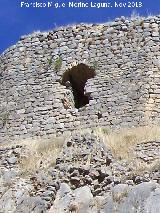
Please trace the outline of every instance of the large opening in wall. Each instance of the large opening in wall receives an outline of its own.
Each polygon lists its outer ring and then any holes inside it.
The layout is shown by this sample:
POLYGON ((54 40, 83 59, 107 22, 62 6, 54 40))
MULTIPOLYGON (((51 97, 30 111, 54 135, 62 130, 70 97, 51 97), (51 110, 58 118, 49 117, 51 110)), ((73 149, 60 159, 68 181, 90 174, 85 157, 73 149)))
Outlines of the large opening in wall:
POLYGON ((84 106, 89 103, 89 101, 90 97, 84 94, 84 88, 86 83, 88 79, 93 78, 95 75, 95 70, 91 68, 84 64, 80 64, 78 65, 73 67, 65 72, 62 77, 62 84, 70 88, 72 91, 74 99, 74 103, 76 108, 80 108, 84 106))

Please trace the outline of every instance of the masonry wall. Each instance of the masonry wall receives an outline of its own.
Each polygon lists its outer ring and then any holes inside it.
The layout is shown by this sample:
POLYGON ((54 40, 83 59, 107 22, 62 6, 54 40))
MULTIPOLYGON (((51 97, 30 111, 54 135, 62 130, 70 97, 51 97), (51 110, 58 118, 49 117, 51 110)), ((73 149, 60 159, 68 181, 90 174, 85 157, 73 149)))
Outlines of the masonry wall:
POLYGON ((147 124, 160 122, 160 26, 160 16, 147 17, 149 18, 138 17, 130 20, 122 17, 112 22, 101 24, 83 24, 65 27, 49 32, 38 32, 31 35, 21 37, 20 41, 15 45, 6 50, 0 57, 0 141, 2 141, 39 136, 50 136, 53 134, 60 134, 66 131, 70 131, 83 128, 94 127, 98 125, 116 128, 147 124), (90 79, 86 82, 85 89, 86 94, 90 94, 91 99, 87 105, 77 110, 72 103, 70 108, 66 109, 62 101, 64 97, 70 96, 72 92, 65 86, 61 84, 61 79, 66 71, 79 64, 83 64, 95 70, 96 76, 90 79))

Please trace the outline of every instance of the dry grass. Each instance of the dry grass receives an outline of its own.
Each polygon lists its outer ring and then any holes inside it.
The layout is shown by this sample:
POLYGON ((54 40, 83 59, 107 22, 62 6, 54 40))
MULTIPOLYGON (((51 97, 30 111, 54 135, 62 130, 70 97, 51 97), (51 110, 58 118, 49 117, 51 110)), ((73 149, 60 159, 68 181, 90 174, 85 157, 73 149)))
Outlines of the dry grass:
POLYGON ((33 140, 29 140, 23 141, 23 145, 24 143, 26 147, 25 150, 26 150, 24 156, 21 157, 20 164, 21 169, 23 174, 34 173, 37 171, 42 169, 45 170, 51 166, 54 166, 56 162, 56 160, 60 153, 62 149, 63 145, 65 141, 65 137, 58 137, 60 138, 45 139, 33 140))
MULTIPOLYGON (((146 172, 147 171, 151 173, 156 171, 160 171, 160 160, 156 160, 153 162, 149 164, 145 162, 138 160, 140 159, 136 159, 132 162, 131 162, 130 166, 132 169, 132 171, 130 173, 130 177, 127 178, 133 179, 131 178, 134 176, 143 176, 146 172)), ((126 176, 125 177, 126 179, 126 176)))
POLYGON ((110 148, 111 151, 114 156, 120 159, 130 159, 135 156, 134 155, 133 149, 138 143, 142 143, 146 141, 160 140, 160 126, 144 126, 142 127, 136 127, 128 129, 123 129, 115 131, 108 132, 103 130, 104 129, 99 128, 96 133, 101 137, 102 137, 104 142, 108 148, 110 148))
POLYGON ((70 203, 69 208, 69 213, 78 213, 80 208, 80 207, 79 203, 70 203))
POLYGON ((122 201, 122 200, 128 196, 128 192, 129 192, 128 188, 126 189, 125 190, 118 193, 112 194, 113 201, 119 203, 119 205, 122 201))
POLYGON ((65 142, 70 136, 66 134, 66 135, 59 137, 54 137, 50 139, 37 138, 35 139, 25 139, 17 141, 14 141, 6 143, 0 144, 0 147, 10 147, 18 145, 22 146, 23 148, 20 159, 19 164, 20 167, 23 175, 30 173, 34 173, 39 170, 41 169, 45 170, 51 166, 53 165, 54 167, 57 158, 59 155, 65 142))
POLYGON ((149 164, 149 169, 151 172, 160 171, 160 159, 158 160, 157 160, 150 165, 149 164))

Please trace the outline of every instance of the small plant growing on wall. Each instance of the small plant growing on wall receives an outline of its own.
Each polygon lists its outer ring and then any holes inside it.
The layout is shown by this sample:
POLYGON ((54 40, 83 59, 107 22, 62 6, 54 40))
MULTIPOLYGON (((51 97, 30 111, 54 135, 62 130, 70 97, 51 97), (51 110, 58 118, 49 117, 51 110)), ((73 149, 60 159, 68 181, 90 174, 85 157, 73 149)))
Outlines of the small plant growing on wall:
POLYGON ((108 134, 109 132, 109 130, 108 129, 104 127, 105 128, 102 128, 103 135, 104 134, 108 134))
POLYGON ((52 58, 47 59, 48 61, 48 65, 51 66, 52 64, 52 58))
POLYGON ((54 68, 57 72, 58 71, 61 69, 62 63, 62 59, 63 58, 59 57, 55 60, 54 67, 54 68))
POLYGON ((0 116, 0 120, 3 126, 5 126, 7 123, 9 119, 9 113, 7 111, 6 113, 2 113, 0 116))
POLYGON ((98 63, 99 62, 96 61, 92 62, 90 67, 95 70, 96 69, 98 68, 98 63))

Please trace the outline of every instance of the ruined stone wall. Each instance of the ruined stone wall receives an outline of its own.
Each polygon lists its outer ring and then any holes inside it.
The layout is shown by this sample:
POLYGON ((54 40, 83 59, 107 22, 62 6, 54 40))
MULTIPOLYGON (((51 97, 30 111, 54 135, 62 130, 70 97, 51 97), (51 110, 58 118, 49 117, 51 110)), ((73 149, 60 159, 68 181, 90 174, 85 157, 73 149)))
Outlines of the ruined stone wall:
POLYGON ((159 123, 160 119, 160 45, 160 16, 156 16, 145 18, 141 17, 130 19, 122 17, 112 22, 101 24, 83 24, 72 26, 63 27, 53 31, 47 32, 38 32, 31 35, 21 37, 20 41, 15 45, 6 50, 0 57, 0 141, 39 136, 58 134, 77 129, 99 126, 119 127, 146 124, 150 122, 159 123), (61 83, 64 73, 73 67, 79 66, 79 64, 83 64, 95 70, 96 74, 93 78, 88 79, 85 85, 85 94, 89 95, 91 99, 88 104, 77 110, 74 106, 72 102, 69 107, 65 107, 63 101, 65 97, 73 96, 72 91, 61 83))

